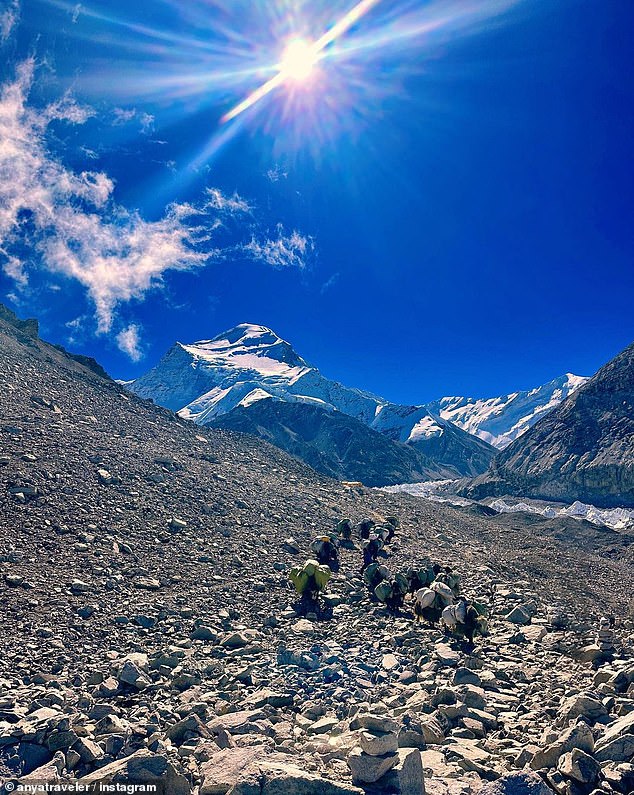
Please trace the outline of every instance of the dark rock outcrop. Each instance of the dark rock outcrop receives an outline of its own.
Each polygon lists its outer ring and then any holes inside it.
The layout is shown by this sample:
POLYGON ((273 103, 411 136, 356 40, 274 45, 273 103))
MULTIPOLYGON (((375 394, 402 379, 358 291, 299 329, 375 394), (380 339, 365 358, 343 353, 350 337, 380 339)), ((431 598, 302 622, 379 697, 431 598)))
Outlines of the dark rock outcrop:
POLYGON ((569 501, 579 500, 602 507, 634 506, 634 343, 599 370, 597 374, 525 434, 496 456, 487 472, 474 480, 463 489, 463 495, 478 499, 508 494, 569 501))

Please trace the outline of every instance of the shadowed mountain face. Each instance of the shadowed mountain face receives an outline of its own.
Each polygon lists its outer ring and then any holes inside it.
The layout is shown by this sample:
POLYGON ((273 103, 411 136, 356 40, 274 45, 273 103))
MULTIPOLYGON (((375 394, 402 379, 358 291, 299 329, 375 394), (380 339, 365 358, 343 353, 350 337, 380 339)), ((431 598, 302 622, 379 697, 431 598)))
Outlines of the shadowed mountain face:
POLYGON ((176 343, 153 369, 127 387, 135 393, 173 410, 198 424, 229 427, 258 435, 299 457, 322 472, 347 479, 360 479, 378 485, 435 478, 473 476, 485 471, 495 452, 490 445, 421 406, 404 406, 391 403, 377 396, 328 379, 296 353, 291 345, 263 326, 243 324, 212 339, 188 345, 176 343))
POLYGON ((296 456, 318 471, 340 480, 360 481, 369 486, 392 484, 455 476, 455 468, 443 467, 411 446, 393 441, 372 430, 359 421, 338 411, 327 411, 319 407, 297 403, 289 403, 268 399, 246 406, 241 406, 213 421, 210 426, 256 435, 296 456))
POLYGON ((579 500, 603 507, 634 505, 634 343, 607 364, 590 380, 520 438, 495 457, 488 472, 477 478, 464 489, 465 495, 477 498, 493 495, 509 494, 567 500, 579 500))

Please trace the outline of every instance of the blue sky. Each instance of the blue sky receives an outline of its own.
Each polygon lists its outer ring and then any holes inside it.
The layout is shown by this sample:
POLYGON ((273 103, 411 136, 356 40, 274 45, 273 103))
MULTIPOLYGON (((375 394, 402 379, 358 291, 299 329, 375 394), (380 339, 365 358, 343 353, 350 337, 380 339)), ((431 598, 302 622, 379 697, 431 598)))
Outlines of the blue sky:
POLYGON ((629 0, 447 0, 435 2, 380 0, 329 48, 306 83, 282 85, 232 122, 221 124, 220 117, 271 76, 285 44, 293 35, 315 40, 355 4, 347 1, 167 0, 54 2, 41 0, 0 0, 1 79, 0 134, 0 297, 22 315, 39 315, 44 337, 95 357, 116 377, 132 378, 152 366, 172 342, 208 338, 242 321, 269 325, 328 376, 408 404, 451 394, 490 396, 538 385, 566 371, 588 376, 634 339, 633 194, 634 85, 630 77, 634 6, 629 0))

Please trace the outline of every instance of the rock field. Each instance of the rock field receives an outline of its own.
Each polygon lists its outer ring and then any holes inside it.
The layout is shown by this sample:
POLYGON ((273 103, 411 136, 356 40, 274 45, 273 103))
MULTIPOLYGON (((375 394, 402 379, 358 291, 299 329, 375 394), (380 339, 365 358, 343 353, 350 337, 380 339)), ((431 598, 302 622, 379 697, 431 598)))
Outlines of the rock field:
POLYGON ((498 518, 332 481, 256 438, 197 427, 139 398, 36 337, 35 327, 0 318, 0 783, 52 783, 153 785, 161 795, 383 795, 476 795, 628 793, 634 791, 634 635, 629 539, 584 525, 583 543, 576 542, 573 526, 509 515, 498 518), (490 605, 490 635, 477 640, 475 652, 439 629, 414 623, 409 602, 396 617, 370 598, 359 574, 362 556, 357 546, 341 550, 341 568, 330 580, 321 617, 298 615, 287 572, 307 557, 310 541, 345 515, 356 521, 396 514, 402 523, 385 560, 392 571, 402 570, 427 555, 460 571, 465 594, 490 605), (600 663, 598 642, 616 649, 611 661, 600 663), (598 635, 602 615, 614 615, 615 626, 598 635))

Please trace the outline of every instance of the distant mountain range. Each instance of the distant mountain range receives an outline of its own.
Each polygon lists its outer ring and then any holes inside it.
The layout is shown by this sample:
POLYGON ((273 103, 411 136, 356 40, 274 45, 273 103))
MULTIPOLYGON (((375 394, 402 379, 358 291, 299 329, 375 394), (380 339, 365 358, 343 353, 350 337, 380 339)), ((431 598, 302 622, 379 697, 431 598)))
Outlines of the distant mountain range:
POLYGON ((436 478, 472 477, 486 471, 496 451, 489 441, 502 449, 586 380, 569 374, 537 389, 488 400, 464 398, 443 398, 429 405, 406 406, 392 403, 368 392, 345 386, 328 378, 298 355, 290 344, 262 325, 242 324, 212 339, 191 344, 176 343, 150 372, 127 385, 133 392, 175 411, 198 424, 229 428, 259 435, 306 461, 318 470, 335 477, 379 485, 436 478))
POLYGON ((563 402, 495 457, 488 471, 463 488, 463 494, 478 499, 488 496, 509 494, 559 500, 579 500, 601 507, 634 506, 634 344, 631 344, 563 402))
POLYGON ((520 436, 588 380, 588 378, 568 373, 532 390, 515 392, 505 396, 483 399, 456 397, 445 397, 427 405, 428 410, 453 423, 464 430, 476 435, 499 449, 503 449, 520 436))

